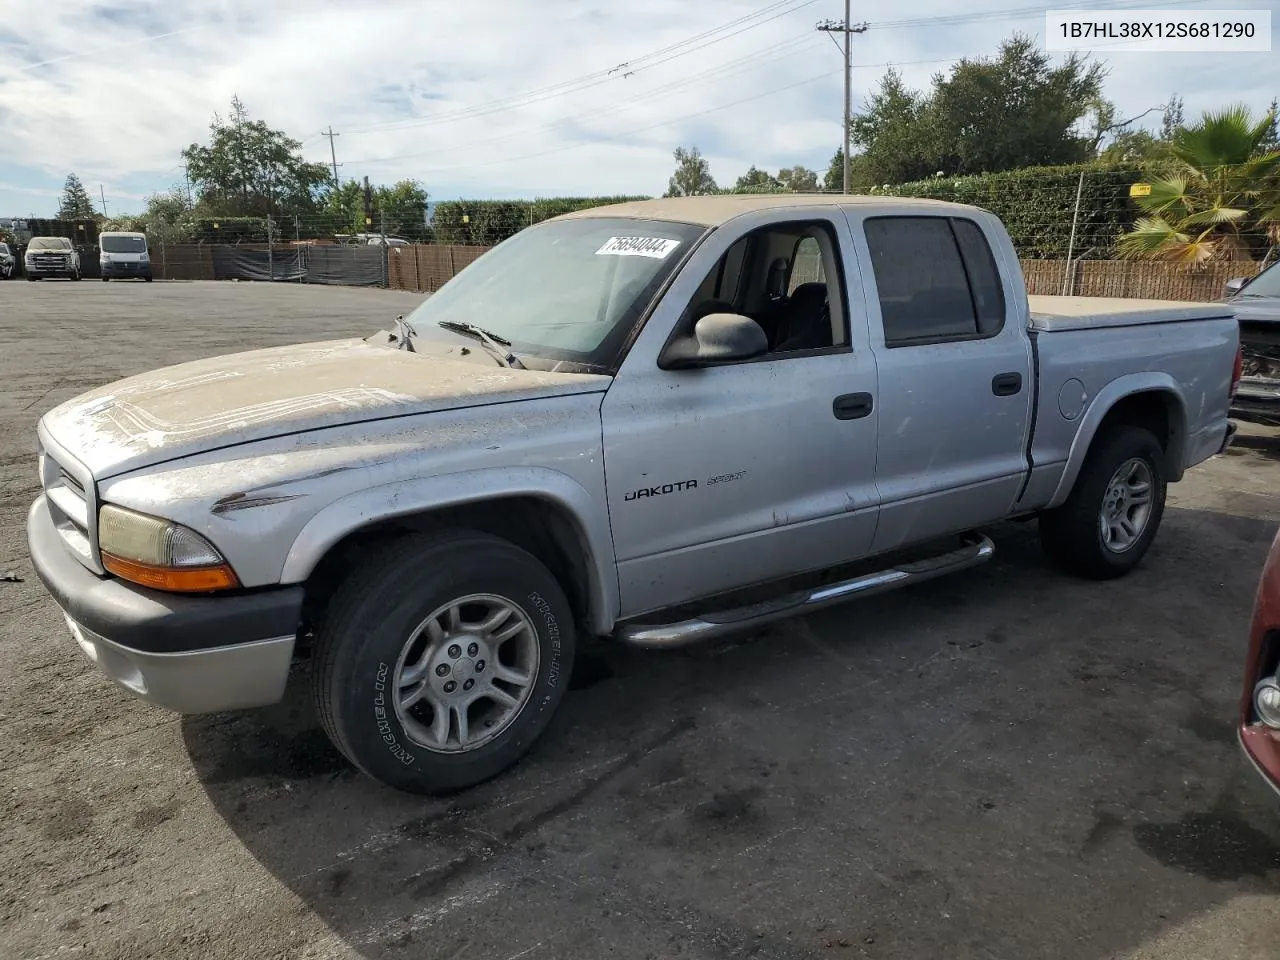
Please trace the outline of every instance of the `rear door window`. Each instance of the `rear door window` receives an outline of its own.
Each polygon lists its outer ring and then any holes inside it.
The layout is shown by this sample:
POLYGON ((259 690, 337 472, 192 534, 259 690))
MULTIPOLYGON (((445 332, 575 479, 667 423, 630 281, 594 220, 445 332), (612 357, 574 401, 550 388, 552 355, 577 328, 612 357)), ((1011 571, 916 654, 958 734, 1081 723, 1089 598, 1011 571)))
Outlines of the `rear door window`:
POLYGON ((886 346, 905 346, 990 336, 1002 329, 1005 301, 995 261, 985 237, 974 222, 960 218, 903 216, 870 218, 864 224, 880 304, 886 346))

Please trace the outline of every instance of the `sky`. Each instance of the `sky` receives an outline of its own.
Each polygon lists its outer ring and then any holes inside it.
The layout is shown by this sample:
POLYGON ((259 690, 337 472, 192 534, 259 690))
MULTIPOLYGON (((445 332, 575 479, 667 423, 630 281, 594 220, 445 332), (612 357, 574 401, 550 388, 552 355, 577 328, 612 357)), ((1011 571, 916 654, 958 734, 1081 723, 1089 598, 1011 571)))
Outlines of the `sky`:
MULTIPOLYGON (((367 176, 375 183, 417 178, 434 200, 659 194, 666 188, 676 146, 699 147, 718 182, 729 185, 752 164, 772 170, 801 163, 823 173, 841 139, 842 53, 816 22, 844 17, 842 0, 649 0, 640 4, 587 0, 270 0, 0 0, 0 216, 53 216, 66 174, 75 172, 110 215, 141 212, 149 194, 183 184, 182 148, 207 139, 209 122, 238 94, 250 115, 300 140, 307 159, 329 163, 331 126, 342 180, 367 176)), ((1138 8, 1136 2, 977 0, 965 9, 945 0, 859 0, 853 18, 869 28, 853 38, 853 104, 856 111, 891 64, 917 89, 961 57, 990 55, 1015 30, 1044 41, 1046 10, 1138 8)), ((1280 91, 1280 44, 1274 43, 1280 0, 1154 0, 1142 9, 1271 9, 1273 24, 1272 53, 1094 52, 1110 71, 1103 90, 1126 119, 1181 94, 1188 119, 1226 103, 1244 102, 1259 115, 1280 91)))

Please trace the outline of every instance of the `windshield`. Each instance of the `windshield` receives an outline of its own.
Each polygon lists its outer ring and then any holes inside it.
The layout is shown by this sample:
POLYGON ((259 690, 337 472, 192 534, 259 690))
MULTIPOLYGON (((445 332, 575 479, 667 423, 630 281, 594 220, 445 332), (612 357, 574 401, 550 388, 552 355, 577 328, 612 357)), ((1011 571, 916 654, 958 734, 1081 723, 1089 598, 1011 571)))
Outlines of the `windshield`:
POLYGON ((1242 294, 1246 296, 1271 297, 1280 297, 1280 262, 1277 262, 1257 276, 1243 289, 1242 294))
POLYGON ((100 241, 100 248, 102 252, 111 253, 145 253, 147 249, 145 238, 125 236, 101 236, 100 241))
POLYGON ((36 238, 32 239, 28 247, 29 250, 68 250, 72 248, 69 240, 65 238, 52 237, 50 238, 36 238))
POLYGON ((522 360, 532 356, 611 369, 628 334, 662 284, 705 228, 686 224, 640 219, 590 217, 551 222, 525 229, 476 260, 415 309, 407 318, 421 336, 442 321, 476 325, 507 341, 522 360))

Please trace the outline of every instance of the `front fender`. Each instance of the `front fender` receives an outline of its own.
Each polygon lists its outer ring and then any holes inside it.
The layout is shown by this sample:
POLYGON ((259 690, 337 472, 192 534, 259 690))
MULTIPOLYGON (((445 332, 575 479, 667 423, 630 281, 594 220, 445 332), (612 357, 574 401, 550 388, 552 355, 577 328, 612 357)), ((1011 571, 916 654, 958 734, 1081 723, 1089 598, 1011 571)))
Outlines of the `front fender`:
POLYGON ((285 559, 280 583, 302 583, 329 549, 346 535, 378 521, 508 496, 534 496, 561 506, 574 520, 586 559, 591 626, 600 634, 611 632, 619 612, 619 584, 606 504, 564 473, 541 467, 504 467, 475 470, 395 482, 356 491, 329 504, 306 523, 295 539, 285 559))
POLYGON ((1183 471, 1183 450, 1186 442, 1187 424, 1186 402, 1179 384, 1167 373, 1155 371, 1128 374, 1112 381, 1096 395, 1084 415, 1071 445, 1065 468, 1047 508, 1059 507, 1071 493, 1101 423, 1118 402, 1126 397, 1142 393, 1159 393, 1169 402, 1170 411, 1169 468, 1171 482, 1180 479, 1183 471))

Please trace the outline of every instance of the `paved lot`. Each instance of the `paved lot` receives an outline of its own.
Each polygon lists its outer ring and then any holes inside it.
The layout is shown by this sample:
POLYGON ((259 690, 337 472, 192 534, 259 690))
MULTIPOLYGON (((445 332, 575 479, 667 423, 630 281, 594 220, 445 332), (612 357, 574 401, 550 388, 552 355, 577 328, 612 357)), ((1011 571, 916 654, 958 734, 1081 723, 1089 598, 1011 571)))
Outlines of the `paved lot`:
POLYGON ((0 957, 187 958, 712 958, 747 957, 1248 960, 1280 954, 1280 804, 1258 787, 1233 744, 1232 719, 1253 589, 1280 515, 1280 436, 1260 431, 1177 486, 1159 540, 1142 569, 1121 583, 1070 581, 1046 567, 1029 524, 995 530, 999 559, 986 567, 716 646, 660 655, 598 649, 579 665, 572 693, 539 749, 506 777, 446 801, 400 796, 352 773, 323 739, 299 682, 285 704, 246 715, 180 719, 122 696, 85 663, 28 566, 22 522, 35 491, 35 419, 52 405, 102 382, 162 364, 255 346, 372 331, 418 298, 389 292, 234 284, 2 284, 0 291, 0 569, 24 579, 0 587, 0 957))

